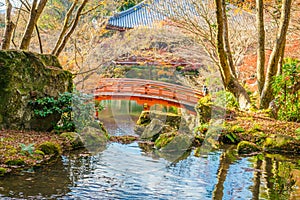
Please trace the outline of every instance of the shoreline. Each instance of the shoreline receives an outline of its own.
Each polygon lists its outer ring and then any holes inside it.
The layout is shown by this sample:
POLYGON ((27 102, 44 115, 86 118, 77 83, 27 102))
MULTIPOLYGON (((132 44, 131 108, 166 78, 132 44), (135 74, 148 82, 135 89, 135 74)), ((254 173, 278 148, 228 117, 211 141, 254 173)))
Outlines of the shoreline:
MULTIPOLYGON (((254 113, 237 112, 234 119, 226 121, 222 128, 222 132, 219 136, 219 144, 232 144, 237 145, 237 149, 240 154, 250 155, 254 152, 261 152, 300 155, 300 123, 280 121, 266 117, 264 114, 254 113), (246 146, 247 149, 239 150, 239 143, 246 141, 256 148, 246 146)), ((65 152, 84 147, 72 147, 71 141, 57 134, 49 132, 23 131, 11 130, 0 130, 0 177, 9 174, 14 174, 26 169, 47 165, 60 156, 65 152)), ((109 142, 114 142, 126 144, 136 141, 142 141, 139 137, 131 136, 110 136, 109 142)), ((202 130, 198 129, 198 133, 196 133, 194 138, 193 147, 197 148, 197 144, 201 146, 207 130, 202 130)))

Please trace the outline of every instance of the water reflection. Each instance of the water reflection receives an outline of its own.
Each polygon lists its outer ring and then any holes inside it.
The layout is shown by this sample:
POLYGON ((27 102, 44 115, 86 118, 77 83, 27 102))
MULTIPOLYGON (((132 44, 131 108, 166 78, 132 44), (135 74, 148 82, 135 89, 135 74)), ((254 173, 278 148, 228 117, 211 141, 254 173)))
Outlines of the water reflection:
POLYGON ((0 198, 9 197, 13 198, 30 199, 39 199, 43 198, 54 199, 67 193, 71 191, 69 187, 73 182, 69 179, 69 170, 65 166, 62 160, 59 160, 48 168, 44 167, 35 170, 31 169, 26 172, 22 172, 20 175, 14 176, 9 176, 0 178, 0 198))
MULTIPOLYGON (((25 173, 19 176, 0 178, 0 197, 35 199, 45 198, 50 199, 123 199, 165 199, 288 199, 292 188, 294 178, 291 173, 299 172, 297 163, 268 156, 237 157, 234 150, 230 147, 209 153, 201 157, 195 157, 192 151, 188 157, 175 163, 168 162, 164 159, 147 154, 140 149, 138 143, 126 145, 110 143, 105 151, 92 156, 78 156, 81 154, 66 155, 55 164, 32 173, 25 173)), ((293 199, 297 199, 296 192, 293 199)))
MULTIPOLYGON (((300 158, 291 158, 275 155, 257 155, 249 157, 239 157, 236 153, 234 146, 226 146, 217 151, 213 151, 199 157, 194 156, 194 151, 188 151, 179 159, 175 162, 171 162, 161 156, 146 144, 136 142, 126 145, 115 143, 109 143, 105 149, 93 155, 87 155, 82 152, 78 152, 69 155, 65 155, 53 165, 31 172, 24 172, 23 175, 0 178, 0 198, 25 199, 140 199, 240 199, 289 199, 293 186, 294 180, 299 180, 300 174, 300 166, 296 161, 300 158)), ((111 133, 118 135, 125 134, 133 134, 132 124, 137 115, 127 115, 118 119, 120 124, 112 123, 105 113, 104 123, 111 133), (128 117, 133 121, 127 122, 128 117)), ((299 199, 300 192, 295 190, 291 199, 299 199)), ((300 187, 300 181, 296 181, 296 185, 300 187)), ((121 112, 117 115, 122 116, 121 112)))

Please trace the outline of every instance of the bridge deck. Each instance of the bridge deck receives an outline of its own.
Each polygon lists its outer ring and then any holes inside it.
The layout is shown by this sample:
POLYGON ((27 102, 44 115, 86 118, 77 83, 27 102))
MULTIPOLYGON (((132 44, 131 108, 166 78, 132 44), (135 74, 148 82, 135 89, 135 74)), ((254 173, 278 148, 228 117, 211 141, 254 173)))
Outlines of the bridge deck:
POLYGON ((128 79, 124 78, 120 79, 112 79, 108 78, 106 79, 102 79, 99 84, 99 87, 96 88, 94 92, 95 98, 99 100, 112 99, 129 99, 137 101, 139 103, 148 103, 151 107, 151 105, 158 104, 173 105, 179 107, 184 107, 188 106, 193 107, 203 95, 201 91, 193 89, 189 87, 168 83, 156 81, 139 79, 128 79))

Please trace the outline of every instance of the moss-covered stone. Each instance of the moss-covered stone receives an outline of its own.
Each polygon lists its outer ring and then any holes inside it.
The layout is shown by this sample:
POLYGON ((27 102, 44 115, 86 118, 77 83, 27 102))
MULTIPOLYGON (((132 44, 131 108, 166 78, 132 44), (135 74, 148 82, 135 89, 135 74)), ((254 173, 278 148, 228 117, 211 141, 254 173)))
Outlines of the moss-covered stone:
POLYGON ((6 173, 6 169, 1 167, 0 168, 0 176, 4 176, 6 173))
POLYGON ((170 133, 166 133, 160 134, 160 135, 155 141, 155 146, 158 150, 159 149, 165 146, 170 142, 172 141, 174 137, 179 133, 177 132, 168 132, 170 133))
POLYGON ((136 124, 138 125, 142 125, 145 126, 149 124, 151 122, 150 113, 149 111, 142 111, 141 115, 140 115, 138 120, 136 124))
POLYGON ((172 140, 165 145, 161 147, 161 151, 164 152, 179 152, 188 150, 191 147, 193 139, 192 135, 184 134, 178 134, 174 136, 172 140))
POLYGON ((181 115, 176 114, 172 113, 167 113, 159 111, 143 111, 140 116, 137 122, 137 125, 141 125, 145 126, 149 124, 153 119, 158 119, 162 121, 165 125, 169 125, 175 127, 176 125, 177 129, 180 125, 181 121, 181 115))
POLYGON ((14 159, 5 161, 5 164, 11 166, 22 166, 26 164, 24 160, 20 158, 18 159, 14 159))
POLYGON ((158 119, 161 123, 161 125, 159 126, 155 126, 160 128, 160 131, 156 133, 153 132, 152 131, 153 135, 157 135, 157 133, 165 133, 173 130, 177 130, 182 126, 182 120, 183 122, 181 115, 176 114, 172 113, 167 113, 159 111, 143 111, 140 116, 135 127, 134 128, 135 133, 140 135, 144 134, 143 138, 146 139, 152 138, 151 133, 146 128, 149 124, 150 126, 147 128, 151 128, 151 123, 153 120, 157 122, 158 119), (146 129, 147 134, 143 133, 146 129))
POLYGON ((98 128, 87 126, 89 127, 86 127, 79 133, 81 137, 85 147, 86 148, 91 152, 98 152, 104 150, 106 145, 108 141, 108 138, 105 132, 100 129, 96 129, 98 128))
POLYGON ((52 155, 56 156, 60 155, 62 151, 60 145, 56 143, 52 142, 45 142, 41 144, 40 144, 38 148, 37 149, 43 152, 44 152, 45 155, 52 155))
POLYGON ((160 132, 162 129, 164 125, 164 124, 161 120, 157 119, 153 119, 150 124, 147 125, 141 136, 141 139, 152 140, 156 135, 160 134, 160 132))
POLYGON ((211 100, 211 96, 209 95, 206 96, 200 99, 195 107, 195 109, 197 113, 197 115, 201 124, 204 123, 208 123, 211 118, 211 116, 212 108, 213 104, 211 100))
POLYGON ((260 151, 260 148, 254 143, 246 141, 243 141, 239 142, 239 143, 237 147, 237 150, 239 154, 247 154, 260 151))
POLYGON ((300 151, 300 141, 291 136, 284 135, 278 134, 273 134, 266 138, 266 139, 264 143, 264 147, 265 151, 272 152, 292 152, 299 153, 300 151))
POLYGON ((173 132, 174 133, 165 134, 161 134, 160 136, 155 142, 156 149, 157 147, 160 150, 155 152, 161 157, 171 162, 175 163, 179 161, 188 157, 191 151, 190 148, 192 144, 193 140, 193 136, 188 134, 179 133, 173 132))
POLYGON ((32 110, 32 106, 29 104, 30 100, 47 96, 56 97, 61 93, 68 91, 72 91, 72 74, 62 69, 56 57, 51 55, 41 55, 29 52, 6 50, 0 51, 0 117, 0 128, 15 129, 24 129, 49 130, 53 125, 56 122, 60 119, 60 116, 56 116, 50 115, 46 120, 42 119, 36 118, 32 110))
POLYGON ((84 144, 80 136, 80 135, 75 132, 65 132, 59 135, 64 138, 67 144, 68 145, 72 147, 72 149, 76 149, 84 147, 84 144))

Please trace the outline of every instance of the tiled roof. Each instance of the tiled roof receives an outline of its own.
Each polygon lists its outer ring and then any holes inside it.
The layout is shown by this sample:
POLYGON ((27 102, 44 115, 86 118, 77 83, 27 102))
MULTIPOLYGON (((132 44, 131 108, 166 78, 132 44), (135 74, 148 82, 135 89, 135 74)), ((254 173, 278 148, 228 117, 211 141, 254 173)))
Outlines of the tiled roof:
POLYGON ((141 3, 129 9, 122 12, 117 13, 113 16, 109 18, 108 23, 108 25, 112 27, 125 28, 133 28, 139 26, 148 26, 152 24, 156 21, 164 20, 165 16, 153 10, 150 5, 144 2, 141 2, 141 3))
MULTIPOLYGON (((137 5, 127 10, 117 13, 113 16, 109 18, 108 23, 108 28, 127 29, 136 27, 141 26, 152 26, 154 22, 158 21, 162 21, 168 17, 171 18, 175 16, 175 15, 180 16, 178 15, 186 16, 194 18, 200 14, 196 10, 200 7, 195 7, 195 3, 193 3, 198 1, 190 0, 153 0, 152 3, 147 3, 144 1, 137 5)), ((230 11, 228 12, 230 17, 230 22, 238 23, 246 25, 252 28, 255 27, 255 18, 254 14, 249 13, 239 9, 238 13, 233 5, 229 5, 230 11)), ((204 5, 206 0, 203 0, 204 5)), ((199 21, 199 23, 204 23, 199 21)))

